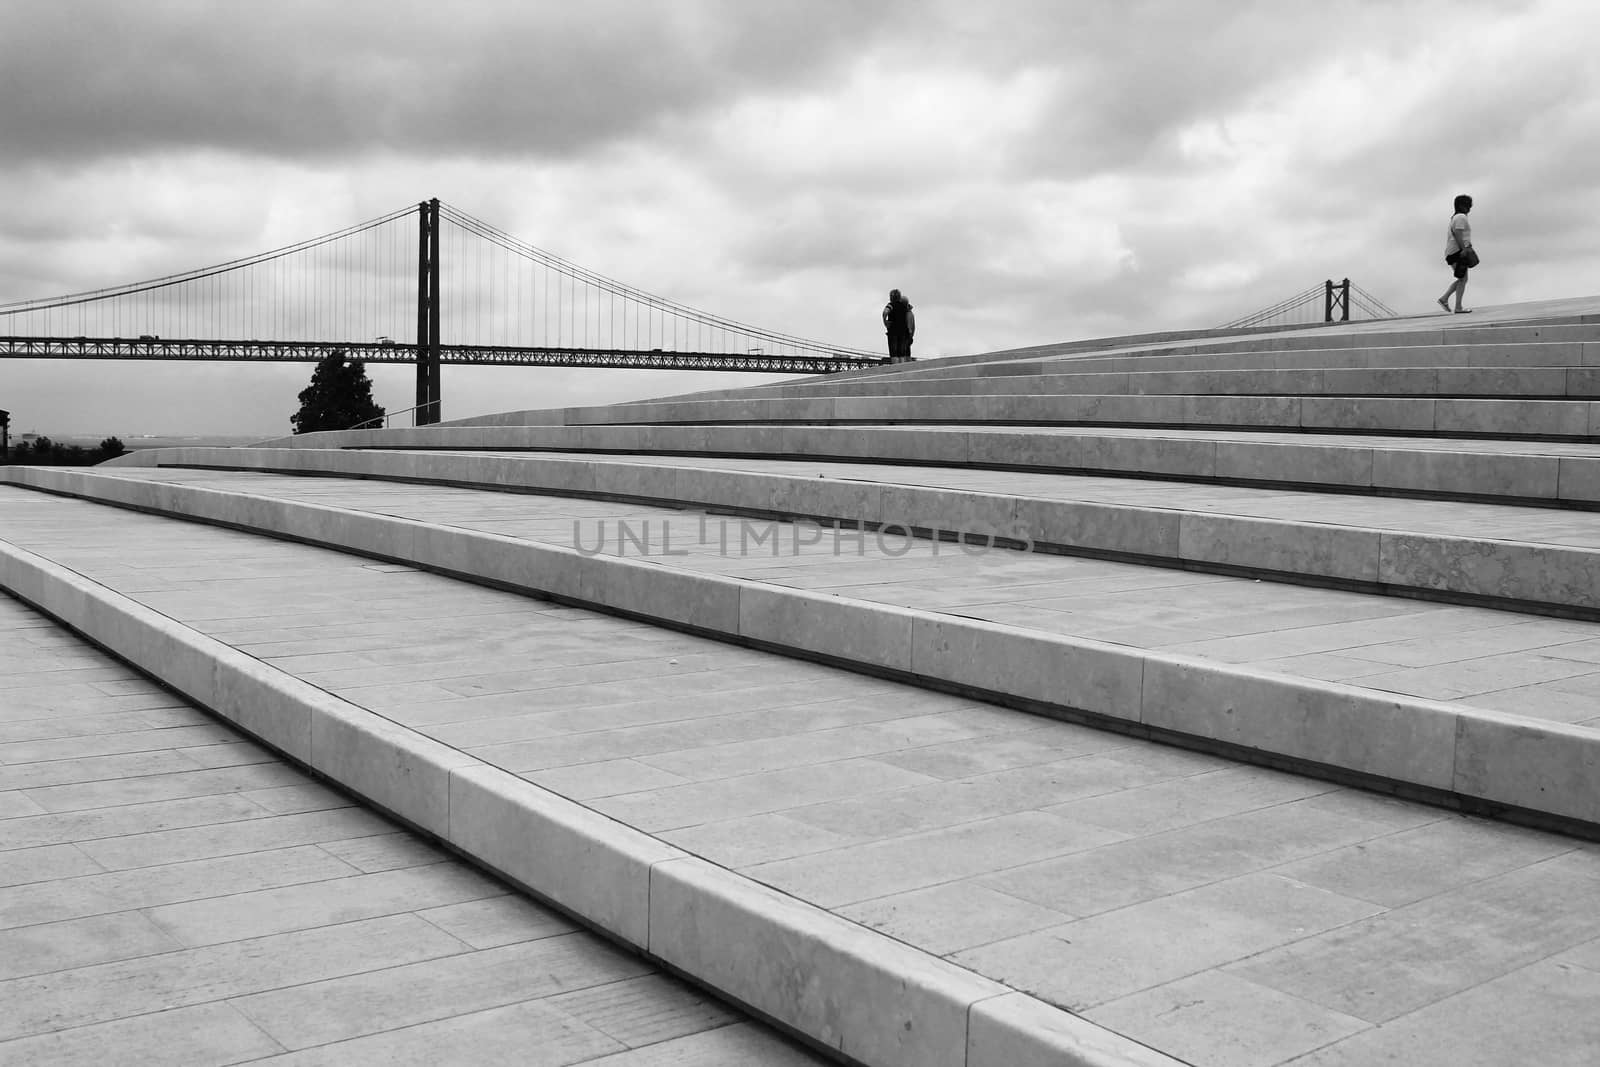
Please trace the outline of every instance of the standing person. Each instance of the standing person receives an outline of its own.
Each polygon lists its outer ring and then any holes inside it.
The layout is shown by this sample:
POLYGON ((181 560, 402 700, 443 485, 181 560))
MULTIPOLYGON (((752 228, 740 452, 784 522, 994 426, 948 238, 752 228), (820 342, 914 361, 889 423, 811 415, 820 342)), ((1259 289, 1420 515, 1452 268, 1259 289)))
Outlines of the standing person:
POLYGON ((892 362, 909 362, 911 358, 910 351, 915 331, 915 322, 912 306, 897 288, 889 293, 889 301, 881 314, 887 333, 889 354, 892 362))
POLYGON ((1471 229, 1468 217, 1473 205, 1472 197, 1468 195, 1457 195, 1454 200, 1454 213, 1450 220, 1447 238, 1445 262, 1453 268, 1454 280, 1437 302, 1446 312, 1450 312, 1449 298, 1454 294, 1455 300, 1454 313, 1470 313, 1470 309, 1463 309, 1462 302, 1467 284, 1469 267, 1476 264, 1477 258, 1472 246, 1471 229))

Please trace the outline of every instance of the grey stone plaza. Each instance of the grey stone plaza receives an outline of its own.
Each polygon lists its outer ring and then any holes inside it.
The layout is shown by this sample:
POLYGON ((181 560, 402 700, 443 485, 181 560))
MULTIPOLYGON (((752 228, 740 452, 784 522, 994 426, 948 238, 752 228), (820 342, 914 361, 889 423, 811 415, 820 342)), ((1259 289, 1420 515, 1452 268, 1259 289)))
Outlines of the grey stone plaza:
POLYGON ((0 1063, 106 1063, 106 1049, 183 1050, 179 1062, 738 1064, 860 1063, 871 1067, 1591 1065, 1600 1058, 1600 309, 1591 300, 1479 309, 1474 316, 1081 342, 610 407, 514 412, 428 427, 303 435, 250 448, 145 450, 90 470, 0 467, 0 657, 0 1063))

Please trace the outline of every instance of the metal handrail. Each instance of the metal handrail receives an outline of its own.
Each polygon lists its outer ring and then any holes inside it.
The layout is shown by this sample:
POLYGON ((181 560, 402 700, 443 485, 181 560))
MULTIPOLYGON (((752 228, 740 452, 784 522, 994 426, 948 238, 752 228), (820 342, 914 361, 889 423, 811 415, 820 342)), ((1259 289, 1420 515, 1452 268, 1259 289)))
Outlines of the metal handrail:
POLYGON ((442 400, 434 400, 395 412, 387 412, 383 415, 372 418, 347 428, 347 430, 354 430, 368 427, 373 423, 382 422, 381 428, 388 428, 388 420, 394 416, 414 412, 440 404, 442 400))

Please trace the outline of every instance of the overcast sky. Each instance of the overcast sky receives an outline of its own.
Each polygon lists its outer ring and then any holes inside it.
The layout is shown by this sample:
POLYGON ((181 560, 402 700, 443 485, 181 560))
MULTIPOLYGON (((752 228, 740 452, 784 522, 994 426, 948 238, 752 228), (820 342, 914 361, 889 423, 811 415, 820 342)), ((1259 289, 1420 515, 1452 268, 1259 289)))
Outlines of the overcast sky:
MULTIPOLYGON (((684 304, 793 334, 876 350, 886 290, 899 286, 917 306, 919 357, 1157 329, 1213 326, 1344 275, 1402 312, 1425 312, 1450 279, 1441 257, 1452 196, 1470 191, 1484 266, 1474 274, 1468 304, 1600 294, 1600 225, 1592 195, 1600 175, 1600 5, 1590 0, 1431 0, 1375 2, 1195 0, 792 0, 464 0, 427 4, 396 0, 0 0, 0 303, 103 287, 219 263, 326 233, 434 197, 571 261, 684 304)), ((15 429, 59 433, 282 434, 311 365, 53 362, 0 359, 0 406, 13 411, 15 429)), ((710 374, 445 367, 446 418, 504 409, 608 401, 762 380, 710 374)), ((414 402, 411 368, 372 368, 380 402, 397 410, 414 402)))

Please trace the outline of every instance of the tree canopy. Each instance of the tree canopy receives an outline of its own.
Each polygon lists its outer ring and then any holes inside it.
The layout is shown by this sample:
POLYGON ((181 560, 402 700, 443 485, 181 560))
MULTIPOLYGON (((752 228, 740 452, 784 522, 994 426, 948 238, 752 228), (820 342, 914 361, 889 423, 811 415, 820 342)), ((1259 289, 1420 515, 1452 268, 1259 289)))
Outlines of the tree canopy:
POLYGON ((331 349, 315 367, 309 386, 299 393, 300 410, 290 419, 294 434, 331 430, 346 430, 369 420, 381 419, 385 413, 384 408, 374 403, 372 396, 372 384, 366 373, 363 360, 345 359, 345 349, 331 349))

